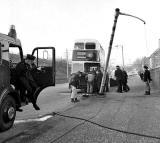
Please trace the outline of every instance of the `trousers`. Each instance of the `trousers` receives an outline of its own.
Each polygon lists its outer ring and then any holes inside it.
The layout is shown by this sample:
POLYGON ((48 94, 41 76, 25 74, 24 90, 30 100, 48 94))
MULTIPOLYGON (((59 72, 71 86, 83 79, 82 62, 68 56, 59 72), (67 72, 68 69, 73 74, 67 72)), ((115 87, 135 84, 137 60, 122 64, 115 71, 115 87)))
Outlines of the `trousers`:
POLYGON ((95 83, 91 82, 87 82, 87 93, 91 94, 92 92, 93 94, 93 84, 95 83))
POLYGON ((33 94, 35 91, 37 87, 36 83, 33 82, 35 81, 31 81, 24 77, 21 77, 19 78, 20 82, 25 89, 27 90, 27 94, 26 95, 29 100, 34 104, 36 103, 36 99, 34 98, 33 94))
POLYGON ((78 93, 77 95, 77 90, 75 86, 71 85, 71 98, 75 99, 76 97, 77 99, 78 93))
POLYGON ((151 92, 150 91, 150 86, 148 81, 146 81, 145 84, 145 91, 151 92))

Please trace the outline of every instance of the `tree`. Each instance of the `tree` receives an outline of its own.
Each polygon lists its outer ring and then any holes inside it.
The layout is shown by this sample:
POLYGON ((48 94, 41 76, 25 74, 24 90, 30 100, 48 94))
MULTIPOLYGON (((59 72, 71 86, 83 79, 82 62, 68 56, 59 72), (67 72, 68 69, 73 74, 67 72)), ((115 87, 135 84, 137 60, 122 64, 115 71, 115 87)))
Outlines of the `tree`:
POLYGON ((133 68, 138 70, 142 69, 142 68, 145 63, 146 57, 141 57, 143 58, 138 58, 134 61, 132 67, 133 65, 133 68))

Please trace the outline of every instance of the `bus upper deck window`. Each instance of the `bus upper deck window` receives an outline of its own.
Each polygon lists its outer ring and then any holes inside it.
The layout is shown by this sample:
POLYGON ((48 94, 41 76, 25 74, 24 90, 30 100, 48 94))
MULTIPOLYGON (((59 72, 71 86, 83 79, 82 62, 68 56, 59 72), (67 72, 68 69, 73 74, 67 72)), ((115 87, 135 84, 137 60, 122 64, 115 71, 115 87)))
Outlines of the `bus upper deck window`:
POLYGON ((86 43, 85 48, 86 49, 95 49, 96 47, 95 43, 86 43))
POLYGON ((74 49, 79 50, 83 50, 84 48, 84 43, 75 43, 74 49))

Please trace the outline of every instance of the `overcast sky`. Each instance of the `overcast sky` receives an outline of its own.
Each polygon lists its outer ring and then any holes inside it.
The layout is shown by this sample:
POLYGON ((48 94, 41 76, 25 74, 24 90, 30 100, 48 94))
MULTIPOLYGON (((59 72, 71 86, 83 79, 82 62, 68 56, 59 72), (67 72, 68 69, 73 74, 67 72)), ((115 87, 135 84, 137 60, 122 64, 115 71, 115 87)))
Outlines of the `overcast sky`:
POLYGON ((101 43, 107 54, 112 29, 115 11, 116 8, 120 8, 120 12, 131 14, 140 18, 146 21, 146 26, 140 21, 131 17, 119 15, 114 41, 111 59, 114 61, 121 61, 121 48, 116 48, 115 45, 123 45, 124 51, 125 63, 133 62, 137 57, 148 56, 155 50, 158 48, 158 40, 160 36, 160 19, 159 21, 160 13, 160 4, 159 0, 0 0, 1 4, 0 13, 1 20, 0 27, 0 32, 7 34, 9 29, 10 25, 14 24, 15 25, 18 37, 21 41, 25 54, 30 53, 34 47, 41 46, 54 46, 56 49, 56 53, 57 57, 65 57, 65 52, 67 48, 70 52, 73 48, 74 40, 84 38, 97 39, 101 43))

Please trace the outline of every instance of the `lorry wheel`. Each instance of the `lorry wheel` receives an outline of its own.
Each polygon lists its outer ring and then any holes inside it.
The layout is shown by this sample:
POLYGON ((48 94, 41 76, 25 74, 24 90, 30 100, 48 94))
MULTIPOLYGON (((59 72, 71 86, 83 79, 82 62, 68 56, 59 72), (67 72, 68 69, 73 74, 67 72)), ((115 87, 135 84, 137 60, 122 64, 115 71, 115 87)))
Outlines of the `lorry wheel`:
POLYGON ((11 128, 13 125, 15 119, 16 113, 16 103, 14 99, 14 98, 9 95, 7 95, 3 100, 0 105, 0 132, 5 131, 11 128))

